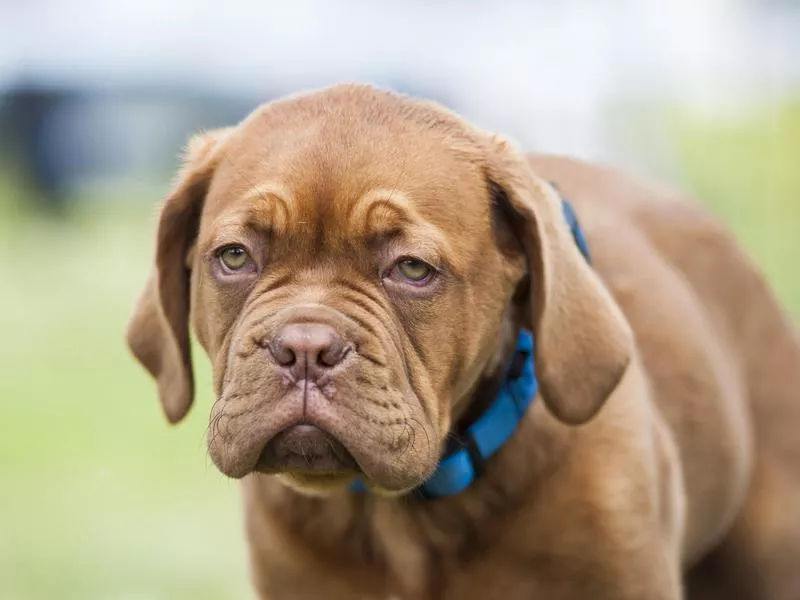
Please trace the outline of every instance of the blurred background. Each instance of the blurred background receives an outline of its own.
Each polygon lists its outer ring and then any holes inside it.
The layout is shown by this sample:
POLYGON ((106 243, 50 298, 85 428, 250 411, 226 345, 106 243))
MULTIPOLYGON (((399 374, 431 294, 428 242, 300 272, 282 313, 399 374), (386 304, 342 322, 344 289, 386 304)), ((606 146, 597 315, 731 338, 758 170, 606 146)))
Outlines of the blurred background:
POLYGON ((605 162, 692 193, 732 226, 796 316, 800 313, 800 54, 800 2, 788 0, 463 0, 376 2, 364 0, 208 1, 0 0, 0 598, 4 600, 54 599, 123 600, 250 598, 237 485, 224 479, 206 457, 204 432, 210 405, 210 378, 204 357, 197 358, 200 395, 189 419, 175 429, 165 425, 152 383, 127 354, 121 333, 146 274, 153 249, 154 204, 164 196, 184 139, 196 130, 234 123, 259 104, 290 92, 355 79, 438 100, 485 127, 511 136, 529 148, 605 162))

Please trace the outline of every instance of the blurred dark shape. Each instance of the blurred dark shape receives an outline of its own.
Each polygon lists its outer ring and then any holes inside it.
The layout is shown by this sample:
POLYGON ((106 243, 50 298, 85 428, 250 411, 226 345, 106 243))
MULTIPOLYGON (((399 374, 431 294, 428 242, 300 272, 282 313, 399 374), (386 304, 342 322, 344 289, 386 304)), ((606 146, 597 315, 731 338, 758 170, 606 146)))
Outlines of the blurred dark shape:
POLYGON ((51 117, 68 104, 75 101, 78 95, 71 90, 49 88, 32 85, 17 85, 0 99, 0 130, 3 134, 0 144, 0 151, 9 157, 18 182, 28 188, 27 197, 39 207, 51 213, 63 214, 68 197, 69 163, 52 143, 51 117))
POLYGON ((227 96, 181 87, 170 88, 162 85, 137 85, 98 89, 89 87, 75 88, 40 85, 26 82, 11 86, 0 98, 0 163, 4 176, 9 176, 14 185, 22 186, 28 207, 53 216, 65 216, 79 186, 97 181, 114 182, 160 182, 168 180, 174 170, 177 155, 189 135, 199 130, 233 124, 248 114, 253 107, 266 99, 256 99, 234 94, 227 96))

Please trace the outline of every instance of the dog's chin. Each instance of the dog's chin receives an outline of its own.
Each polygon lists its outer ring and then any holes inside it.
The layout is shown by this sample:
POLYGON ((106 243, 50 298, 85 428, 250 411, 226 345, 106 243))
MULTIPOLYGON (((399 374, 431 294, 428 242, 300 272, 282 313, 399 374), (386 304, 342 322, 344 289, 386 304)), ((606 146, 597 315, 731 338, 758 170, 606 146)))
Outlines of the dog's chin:
POLYGON ((372 481, 365 481, 364 485, 370 494, 388 499, 395 499, 407 495, 416 489, 424 483, 424 481, 420 481, 419 483, 400 489, 392 489, 384 487, 372 481))
MULTIPOLYGON (((276 478, 288 487, 304 495, 318 497, 325 497, 349 489, 357 481, 355 474, 318 474, 298 472, 275 473, 276 478)), ((369 494, 389 499, 397 498, 407 495, 424 482, 401 489, 389 489, 369 480, 364 482, 364 486, 369 494)), ((363 474, 358 477, 364 478, 363 474)))
POLYGON ((277 479, 286 486, 304 495, 320 497, 328 496, 335 492, 341 491, 351 484, 355 479, 354 473, 329 473, 286 472, 276 474, 277 479))

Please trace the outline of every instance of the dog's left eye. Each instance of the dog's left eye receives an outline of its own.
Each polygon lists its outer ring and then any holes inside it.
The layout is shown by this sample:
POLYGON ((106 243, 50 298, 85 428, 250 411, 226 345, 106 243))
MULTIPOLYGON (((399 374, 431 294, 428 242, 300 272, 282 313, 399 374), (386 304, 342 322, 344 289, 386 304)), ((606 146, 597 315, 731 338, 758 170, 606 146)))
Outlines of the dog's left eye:
POLYGON ((242 246, 234 245, 222 249, 218 255, 220 261, 227 270, 232 271, 239 271, 251 263, 251 259, 246 249, 242 246))
POLYGON ((435 273, 434 268, 423 261, 411 258, 406 258, 399 261, 395 266, 391 274, 392 278, 398 280, 414 285, 424 285, 430 281, 435 273))

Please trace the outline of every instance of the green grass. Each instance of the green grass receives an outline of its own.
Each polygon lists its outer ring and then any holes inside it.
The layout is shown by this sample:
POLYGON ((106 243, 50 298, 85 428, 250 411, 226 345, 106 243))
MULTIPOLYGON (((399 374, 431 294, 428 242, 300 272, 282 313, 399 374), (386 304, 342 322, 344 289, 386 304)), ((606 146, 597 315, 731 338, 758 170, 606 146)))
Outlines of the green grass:
MULTIPOLYGON (((204 358, 197 359, 200 396, 187 422, 173 428, 161 416, 153 383, 127 353, 122 334, 131 306, 145 278, 152 250, 152 208, 125 204, 82 206, 66 225, 26 216, 18 201, 0 201, 0 596, 4 600, 179 600, 250 599, 238 486, 219 475, 205 454, 204 430, 210 405, 210 377, 204 358)), ((800 107, 743 118, 732 124, 708 124, 679 115, 674 126, 684 184, 730 223, 796 313, 800 315, 800 279, 797 266, 800 248, 800 107)))
POLYGON ((151 381, 126 352, 122 339, 129 310, 145 277, 151 252, 150 208, 133 211, 117 206, 78 215, 69 226, 18 218, 12 228, 6 219, 0 235, 0 366, 0 597, 5 600, 60 599, 223 599, 250 598, 237 485, 221 477, 205 455, 204 430, 210 403, 210 377, 205 367, 198 374, 198 386, 202 392, 188 421, 173 429, 163 420, 151 381))
POLYGON ((679 163, 687 187, 730 225, 764 270, 778 292, 795 314, 800 314, 800 270, 797 265, 800 254, 800 124, 800 102, 752 111, 751 115, 709 123, 683 115, 674 116, 674 127, 679 163))

